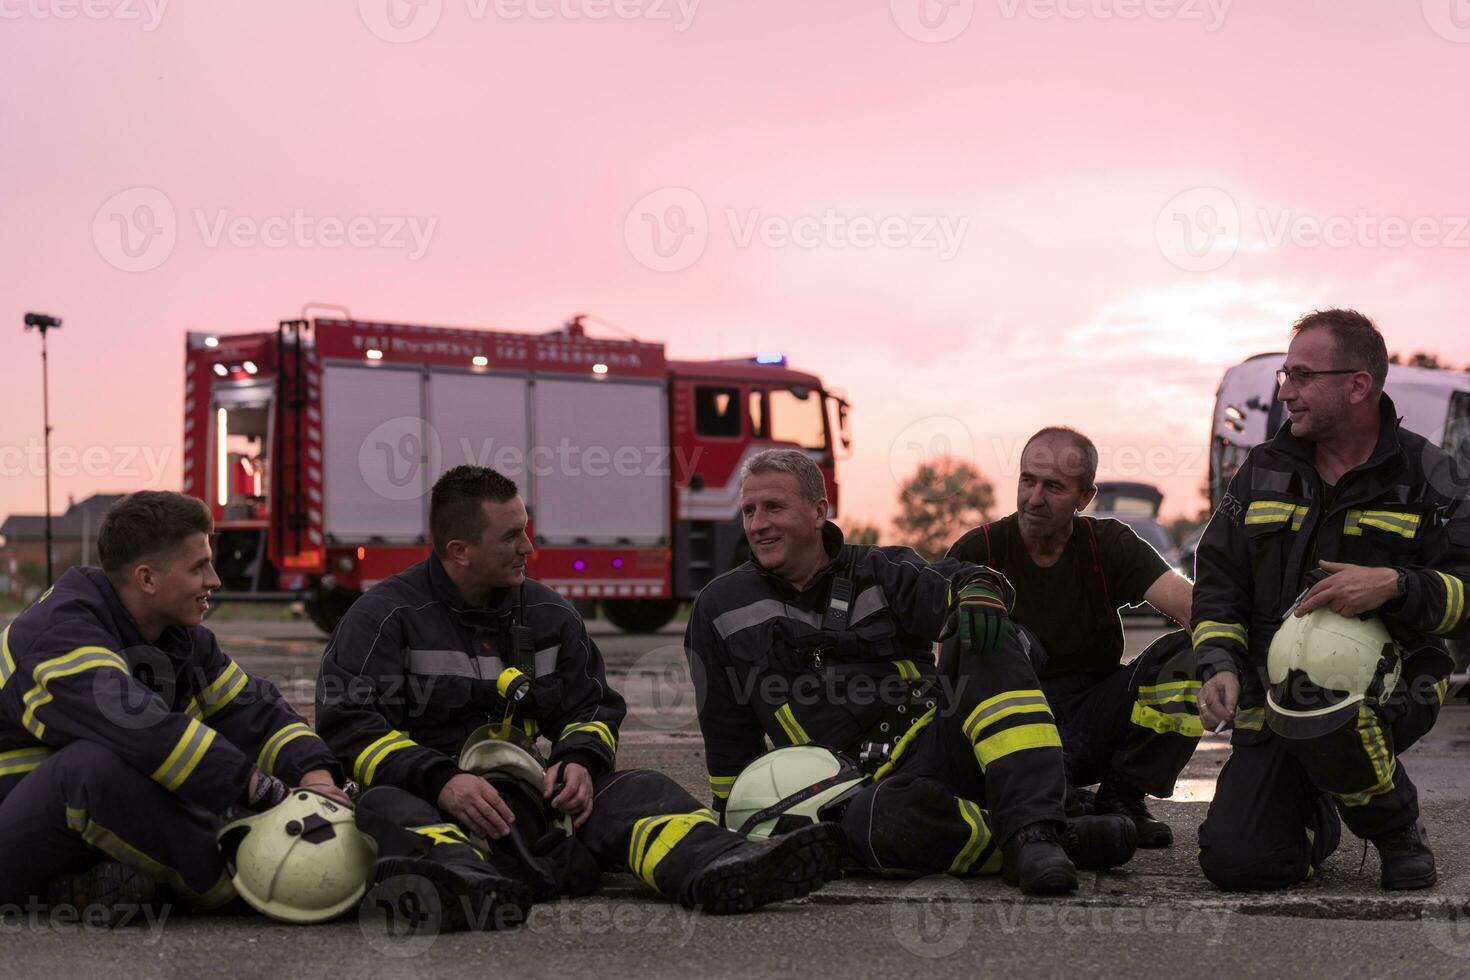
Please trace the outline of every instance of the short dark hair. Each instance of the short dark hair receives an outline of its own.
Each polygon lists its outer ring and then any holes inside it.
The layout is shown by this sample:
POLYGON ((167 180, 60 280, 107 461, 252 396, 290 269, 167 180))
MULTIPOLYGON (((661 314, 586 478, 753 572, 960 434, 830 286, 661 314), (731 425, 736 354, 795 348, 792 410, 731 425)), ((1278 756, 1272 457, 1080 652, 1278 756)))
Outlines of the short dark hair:
POLYGON ((1095 485, 1099 456, 1098 450, 1092 440, 1075 429, 1064 426, 1047 426, 1032 435, 1023 448, 1023 453, 1038 439, 1053 435, 1060 435, 1068 438, 1071 443, 1070 451, 1059 454, 1058 464, 1064 472, 1079 479, 1079 490, 1086 490, 1095 485))
POLYGON ((1337 356, 1348 363, 1334 366, 1366 371, 1372 377, 1374 395, 1382 392, 1387 375, 1388 357, 1385 341, 1374 323, 1369 317, 1350 309, 1329 309, 1314 311, 1301 317, 1292 327, 1293 335, 1315 328, 1325 328, 1331 332, 1337 356))
POLYGON ((123 497, 112 504, 103 516, 97 538, 97 547, 101 568, 115 582, 142 559, 174 550, 192 535, 199 533, 210 534, 213 530, 212 516, 201 499, 170 491, 139 491, 123 497))
POLYGON ((481 505, 486 501, 500 503, 510 501, 518 495, 518 488, 514 482, 493 469, 472 465, 461 465, 445 472, 435 483, 431 491, 430 510, 430 533, 434 554, 442 559, 447 556, 446 547, 450 540, 477 541, 489 523, 481 505))

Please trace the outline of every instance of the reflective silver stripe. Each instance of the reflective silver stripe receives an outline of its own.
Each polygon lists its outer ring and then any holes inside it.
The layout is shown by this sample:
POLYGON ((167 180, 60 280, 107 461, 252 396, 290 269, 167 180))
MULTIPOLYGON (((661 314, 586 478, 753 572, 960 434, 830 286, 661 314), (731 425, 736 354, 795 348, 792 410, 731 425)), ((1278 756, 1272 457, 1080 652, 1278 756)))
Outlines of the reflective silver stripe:
POLYGON ((170 791, 177 790, 196 766, 206 747, 215 737, 214 730, 192 719, 183 734, 163 766, 151 774, 151 778, 170 791))
POLYGON ((853 603, 849 624, 855 625, 871 614, 887 607, 886 598, 880 587, 875 585, 864 590, 853 603))
POLYGON ((38 766, 56 750, 39 746, 34 748, 23 749, 0 753, 0 776, 21 774, 32 770, 38 766))
POLYGON ((555 672, 560 646, 556 645, 536 651, 534 655, 535 672, 536 676, 551 674, 555 672))
POLYGON ((722 614, 714 619, 713 626, 722 639, 726 639, 736 632, 753 627, 777 618, 789 618, 817 628, 821 623, 821 616, 815 613, 789 607, 779 599, 768 599, 759 600, 740 608, 722 614))
POLYGON ((504 664, 500 657, 472 657, 460 651, 450 650, 409 650, 409 672, 420 675, 465 677, 474 680, 494 680, 504 669, 504 664))

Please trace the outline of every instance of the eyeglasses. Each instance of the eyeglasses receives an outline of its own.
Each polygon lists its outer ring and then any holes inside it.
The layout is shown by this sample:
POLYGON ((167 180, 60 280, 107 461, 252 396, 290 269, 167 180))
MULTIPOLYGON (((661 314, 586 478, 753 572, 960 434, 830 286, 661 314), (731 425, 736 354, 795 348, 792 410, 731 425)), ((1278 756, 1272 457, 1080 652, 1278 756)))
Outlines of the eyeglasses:
POLYGON ((1359 373, 1360 369, 1312 370, 1294 367, 1280 369, 1275 372, 1275 376, 1278 386, 1284 385, 1289 379, 1297 388, 1320 376, 1350 374, 1359 373))

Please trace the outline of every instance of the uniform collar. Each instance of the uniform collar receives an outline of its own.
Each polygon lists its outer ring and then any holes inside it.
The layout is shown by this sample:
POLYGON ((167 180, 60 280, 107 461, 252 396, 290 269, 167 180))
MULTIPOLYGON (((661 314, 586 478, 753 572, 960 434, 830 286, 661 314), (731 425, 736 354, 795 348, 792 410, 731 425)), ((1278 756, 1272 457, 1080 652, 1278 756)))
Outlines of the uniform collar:
MULTIPOLYGON (((1374 468, 1401 455, 1399 436, 1401 422, 1392 399, 1385 392, 1379 399, 1379 428, 1378 439, 1373 451, 1365 462, 1355 469, 1365 469, 1374 468)), ((1315 465, 1315 442, 1294 435, 1289 419, 1269 442, 1271 448, 1311 465, 1315 465)))
POLYGON ((174 625, 166 627, 155 642, 149 643, 145 640, 136 621, 114 588, 111 581, 102 569, 92 566, 80 566, 67 572, 57 584, 61 586, 68 576, 74 574, 83 579, 100 598, 112 619, 114 627, 124 646, 152 646, 166 652, 186 652, 192 649, 192 628, 174 625))
POLYGON ((426 560, 430 593, 433 598, 444 602, 451 608, 460 612, 482 613, 500 611, 509 604, 514 597, 514 591, 509 588, 494 589, 490 594, 488 607, 480 607, 469 602, 460 591, 437 556, 431 553, 426 560))
MULTIPOLYGON (((825 521, 822 528, 822 544, 828 560, 816 573, 807 587, 806 592, 816 587, 833 571, 845 541, 844 534, 836 524, 830 521, 825 521)), ((799 594, 794 584, 763 567, 752 553, 751 561, 764 577, 781 591, 793 596, 799 594)))

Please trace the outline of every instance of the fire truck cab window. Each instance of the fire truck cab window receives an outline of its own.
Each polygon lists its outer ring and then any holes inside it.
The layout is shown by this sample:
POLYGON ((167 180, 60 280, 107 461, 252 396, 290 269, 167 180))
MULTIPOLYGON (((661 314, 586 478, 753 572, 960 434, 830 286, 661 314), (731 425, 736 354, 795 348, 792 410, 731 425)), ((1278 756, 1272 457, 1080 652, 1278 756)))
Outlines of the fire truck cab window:
POLYGON ((215 440, 218 471, 216 475, 217 502, 223 509, 223 520, 260 520, 265 518, 269 484, 267 453, 269 411, 266 405, 236 405, 217 407, 215 440))
POLYGON ((760 389, 753 389, 749 392, 748 399, 750 424, 750 433, 752 438, 768 438, 769 434, 764 407, 764 391, 760 389))
POLYGON ((730 387, 697 386, 695 392, 696 433, 701 436, 738 438, 741 434, 741 402, 739 389, 730 387))
POLYGON ((769 422, 771 437, 774 441, 792 443, 804 449, 825 450, 827 446, 823 412, 823 399, 820 392, 804 388, 795 387, 782 389, 774 389, 769 392, 769 422))
POLYGON ((1443 443, 1445 451, 1470 473, 1470 392, 1460 391, 1452 394, 1443 443))

